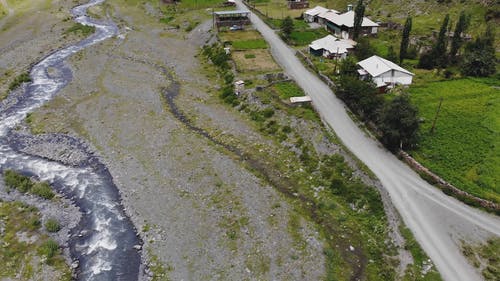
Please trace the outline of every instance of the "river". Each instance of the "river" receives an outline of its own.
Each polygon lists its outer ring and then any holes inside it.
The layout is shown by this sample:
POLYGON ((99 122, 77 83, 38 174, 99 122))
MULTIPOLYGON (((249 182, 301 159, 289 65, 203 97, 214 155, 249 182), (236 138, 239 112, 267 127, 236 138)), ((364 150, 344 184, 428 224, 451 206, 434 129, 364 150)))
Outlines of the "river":
POLYGON ((27 115, 53 98, 72 78, 72 72, 65 62, 67 58, 81 50, 118 34, 118 27, 111 21, 96 20, 87 16, 86 11, 91 6, 101 4, 105 0, 91 0, 86 4, 75 7, 71 11, 76 22, 96 27, 96 31, 93 35, 75 44, 54 52, 32 67, 30 74, 32 81, 25 89, 24 93, 11 105, 0 110, 0 171, 10 169, 48 182, 60 193, 74 201, 82 213, 82 218, 77 227, 71 230, 70 251, 73 259, 78 259, 77 280, 138 280, 141 260, 140 252, 133 247, 142 244, 131 221, 124 211, 118 190, 107 168, 101 163, 76 167, 69 166, 39 157, 24 154, 16 150, 15 140, 9 137, 13 130, 27 115))

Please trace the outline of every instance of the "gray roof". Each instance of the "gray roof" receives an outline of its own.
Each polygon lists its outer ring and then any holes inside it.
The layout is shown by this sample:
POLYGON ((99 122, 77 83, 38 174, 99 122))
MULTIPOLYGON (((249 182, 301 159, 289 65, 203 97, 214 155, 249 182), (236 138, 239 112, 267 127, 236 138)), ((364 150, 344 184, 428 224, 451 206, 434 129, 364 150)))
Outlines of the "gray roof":
POLYGON ((228 11, 218 11, 214 12, 214 14, 219 15, 223 15, 240 14, 247 14, 251 13, 247 10, 232 10, 228 11))

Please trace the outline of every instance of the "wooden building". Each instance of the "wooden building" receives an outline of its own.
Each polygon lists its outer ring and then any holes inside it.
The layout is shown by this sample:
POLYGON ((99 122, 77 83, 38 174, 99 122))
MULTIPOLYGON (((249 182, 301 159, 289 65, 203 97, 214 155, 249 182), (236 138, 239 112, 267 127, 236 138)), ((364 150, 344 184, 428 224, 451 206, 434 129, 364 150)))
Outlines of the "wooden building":
POLYGON ((219 30, 220 27, 238 27, 238 29, 242 29, 246 25, 251 25, 250 18, 250 12, 245 10, 232 10, 230 11, 222 11, 214 12, 213 15, 214 26, 219 30))

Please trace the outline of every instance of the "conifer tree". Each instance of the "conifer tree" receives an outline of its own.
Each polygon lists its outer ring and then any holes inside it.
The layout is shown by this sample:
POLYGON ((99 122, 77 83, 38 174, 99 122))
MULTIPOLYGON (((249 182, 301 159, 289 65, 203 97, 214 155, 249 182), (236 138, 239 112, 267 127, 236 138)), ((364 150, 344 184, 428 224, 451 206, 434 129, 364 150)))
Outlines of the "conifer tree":
POLYGON ((361 32, 363 19, 365 10, 365 6, 363 2, 363 0, 359 0, 355 8, 354 24, 353 29, 353 40, 356 40, 359 36, 361 32))
POLYGON ((399 60, 401 64, 407 55, 407 52, 409 44, 409 37, 412 27, 412 20, 411 16, 408 16, 405 23, 404 28, 402 32, 402 38, 400 48, 399 60))

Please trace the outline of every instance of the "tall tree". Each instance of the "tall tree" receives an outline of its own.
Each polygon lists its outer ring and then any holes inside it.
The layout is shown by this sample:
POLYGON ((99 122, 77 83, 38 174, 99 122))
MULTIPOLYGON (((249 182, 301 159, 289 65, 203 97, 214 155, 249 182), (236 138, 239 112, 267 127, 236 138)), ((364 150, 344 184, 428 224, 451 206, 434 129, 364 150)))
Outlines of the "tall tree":
POLYGON ((447 61, 446 57, 447 41, 447 32, 449 21, 449 14, 446 14, 439 33, 436 44, 434 47, 433 52, 433 56, 438 67, 446 67, 446 63, 447 61))
POLYGON ((408 95, 404 94, 394 98, 393 100, 387 103, 381 113, 379 127, 382 132, 382 141, 388 149, 393 150, 408 148, 416 145, 418 138, 419 125, 417 108, 410 102, 408 95))
POLYGON ((286 39, 289 39, 292 32, 293 32, 294 28, 292 17, 288 16, 282 21, 281 27, 281 31, 283 35, 286 39))
POLYGON ((365 10, 365 6, 363 2, 363 0, 359 0, 356 6, 354 11, 355 15, 354 17, 353 34, 353 40, 356 40, 359 36, 361 32, 362 28, 362 24, 365 10))
POLYGON ((411 16, 408 16, 405 23, 404 28, 402 32, 402 38, 400 48, 399 60, 401 64, 405 58, 406 58, 409 44, 409 37, 412 27, 412 20, 411 16))
POLYGON ((460 48, 463 44, 463 39, 462 35, 466 32, 468 25, 468 17, 463 10, 460 14, 458 21, 455 28, 451 44, 450 53, 450 58, 454 61, 456 61, 456 57, 460 48))

